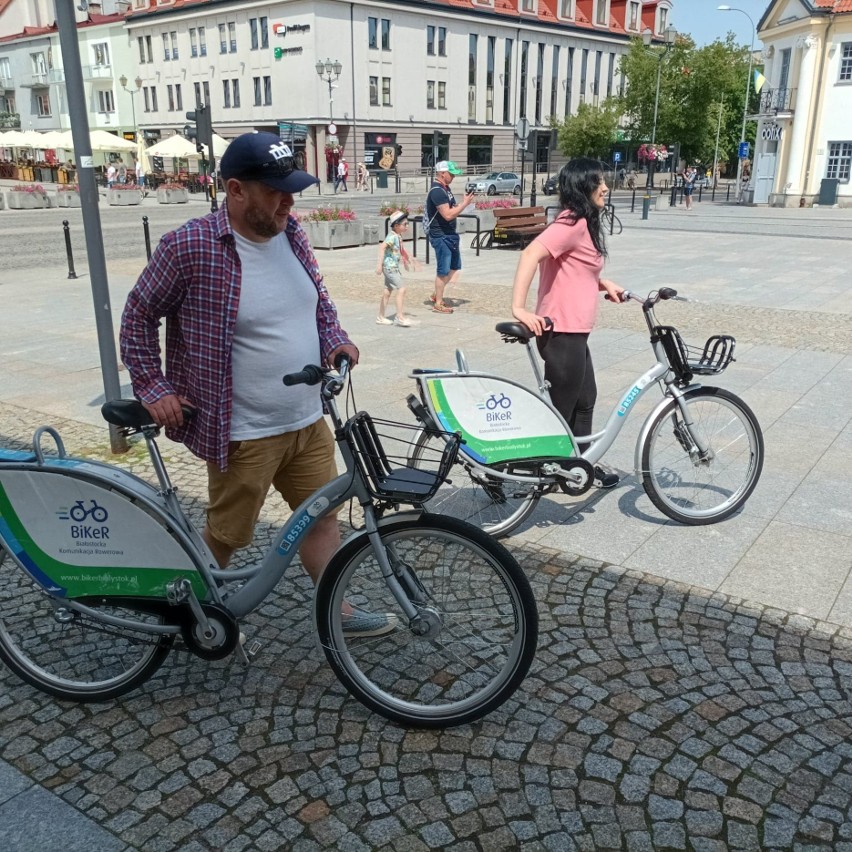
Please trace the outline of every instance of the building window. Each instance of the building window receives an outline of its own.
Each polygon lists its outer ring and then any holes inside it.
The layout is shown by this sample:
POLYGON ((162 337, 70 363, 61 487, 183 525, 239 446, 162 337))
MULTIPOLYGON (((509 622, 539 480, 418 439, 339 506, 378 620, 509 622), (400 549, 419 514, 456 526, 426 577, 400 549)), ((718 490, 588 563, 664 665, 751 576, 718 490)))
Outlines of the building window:
POLYGON ((840 64, 840 69, 839 80, 842 82, 848 82, 852 81, 852 42, 847 42, 843 44, 840 64))
POLYGON ((195 104, 196 108, 202 103, 201 84, 197 82, 194 84, 194 88, 195 104))
POLYGON ((178 60, 179 58, 177 35, 177 31, 173 31, 170 33, 171 43, 172 60, 178 60))
POLYGON ((144 112, 156 111, 158 110, 156 88, 152 86, 150 87, 143 87, 144 112))
POLYGON ((583 49, 582 54, 580 74, 580 82, 579 103, 586 103, 587 79, 589 49, 583 49))
POLYGON ((468 121, 476 121, 476 88, 478 36, 474 34, 469 34, 469 41, 468 107, 468 121))
POLYGON ((167 86, 167 91, 168 111, 174 111, 175 107, 174 99, 173 86, 169 83, 167 86))
POLYGON ((391 21, 388 19, 381 19, 381 42, 382 50, 387 51, 391 50, 390 39, 390 33, 391 21))
POLYGON ((269 47, 269 41, 268 18, 264 16, 259 18, 261 48, 265 49, 269 47))
POLYGON ((272 97, 271 76, 263 76, 264 96, 264 105, 272 105, 272 97))
POLYGON ((560 46, 554 46, 552 58, 551 81, 550 104, 549 115, 555 117, 557 109, 558 79, 560 55, 560 46))
POLYGON ((438 85, 438 109, 446 110, 446 82, 440 80, 437 85, 438 85))
POLYGON ((608 7, 608 0, 597 0, 596 9, 596 24, 600 26, 607 26, 609 22, 608 7))
POLYGON ((427 55, 435 55, 435 43, 436 27, 433 25, 427 25, 427 55))
POLYGON ((662 35, 665 31, 668 24, 667 17, 668 13, 668 9, 663 7, 658 9, 658 34, 662 35))
POLYGON ((850 179, 850 168, 852 168, 852 141, 847 141, 843 142, 829 142, 828 147, 828 160, 827 164, 826 177, 830 179, 837 179, 843 183, 849 183, 850 179))
POLYGON ((426 101, 427 109, 435 109, 435 81, 427 80, 426 101))
POLYGON ((151 98, 151 108, 154 112, 158 111, 158 104, 157 91, 155 86, 150 86, 151 98))
POLYGON ((511 93, 512 79, 511 75, 512 69, 513 39, 506 39, 504 47, 503 97, 503 124, 509 124, 511 119, 511 93))
POLYGON ((640 23, 640 13, 641 5, 639 0, 630 0, 628 14, 629 12, 628 23, 628 29, 638 32, 640 23))
POLYGON ((593 104, 597 107, 599 100, 600 90, 601 70, 603 51, 596 51, 595 56, 595 61, 593 85, 593 104))
POLYGON ((489 36, 487 44, 486 71, 486 110, 485 119, 487 123, 493 123, 494 83, 496 40, 495 36, 489 36))
POLYGON ((575 47, 568 47, 568 60, 566 78, 564 83, 566 92, 565 109, 565 117, 571 116, 572 100, 573 72, 575 47))
POLYGON ((176 110, 181 111, 183 110, 183 106, 181 84, 175 84, 175 94, 176 110))
POLYGON ((220 45, 220 54, 225 54, 227 51, 226 24, 219 24, 218 26, 220 45))
POLYGON ((369 99, 370 105, 375 106, 379 105, 378 92, 378 76, 369 76, 369 99))
POLYGON ((467 142, 467 160, 468 166, 491 166, 492 160, 493 136, 487 135, 480 136, 469 136, 467 142))
POLYGON ((437 148, 436 153, 433 149, 433 133, 421 134, 421 166, 426 167, 449 157, 449 136, 439 133, 437 148))
POLYGON ((198 53, 197 45, 196 30, 195 28, 189 28, 190 50, 190 57, 197 57, 198 53))
POLYGON ((574 16, 574 6, 575 0, 559 0, 559 17, 564 19, 573 20, 574 16))
POLYGON ((261 106, 261 77, 253 77, 254 99, 254 106, 261 106))
POLYGON ((368 17, 368 47, 371 49, 378 49, 378 19, 374 17, 368 17))
POLYGON ((231 108, 231 95, 230 80, 222 80, 223 88, 223 108, 231 108))
POLYGON ((540 125, 542 120, 542 107, 544 79, 544 54, 545 48, 544 44, 538 44, 537 64, 535 82, 536 89, 535 96, 535 121, 536 125, 540 125))
POLYGON ((229 46, 229 53, 236 53, 237 49, 236 32, 236 22, 228 22, 229 46))
POLYGON ((204 26, 198 28, 199 46, 199 53, 201 57, 205 57, 207 55, 206 36, 206 31, 204 26))
POLYGON ((170 52, 168 32, 162 34, 163 43, 164 61, 170 61, 170 52))
POLYGON ((144 112, 150 112, 150 108, 149 87, 143 87, 144 112))
POLYGON ((202 85, 203 91, 203 102, 208 105, 211 103, 210 92, 209 81, 204 81, 202 85))
POLYGON ((382 77, 382 106, 391 106, 391 78, 387 77, 382 77))
POLYGON ((256 50, 259 48, 258 29, 258 20, 254 18, 249 19, 250 31, 250 50, 256 50))
POLYGON ((140 64, 144 64, 146 62, 145 55, 145 43, 143 37, 138 37, 137 39, 139 51, 139 60, 140 64))
POLYGON ((152 44, 152 37, 149 35, 145 37, 147 56, 147 63, 153 63, 152 44))
POLYGON ((241 104, 239 85, 239 79, 232 79, 232 100, 234 108, 240 108, 241 104))
POLYGON ((523 12, 532 13, 536 13, 536 0, 519 0, 519 11, 523 12))
POLYGON ((446 27, 438 27, 438 56, 446 56, 446 27))
POLYGON ((37 94, 35 97, 38 117, 51 117, 51 109, 49 95, 45 94, 37 94))
POLYGON ((609 60, 607 80, 607 97, 611 96, 613 92, 614 75, 616 63, 616 54, 611 52, 609 55, 609 60))
POLYGON ((519 117, 522 118, 526 117, 527 86, 528 64, 529 42, 523 40, 521 49, 520 72, 521 77, 520 82, 520 96, 519 117))
POLYGON ((98 90, 98 111, 102 113, 111 113, 115 112, 114 97, 112 90, 98 90))

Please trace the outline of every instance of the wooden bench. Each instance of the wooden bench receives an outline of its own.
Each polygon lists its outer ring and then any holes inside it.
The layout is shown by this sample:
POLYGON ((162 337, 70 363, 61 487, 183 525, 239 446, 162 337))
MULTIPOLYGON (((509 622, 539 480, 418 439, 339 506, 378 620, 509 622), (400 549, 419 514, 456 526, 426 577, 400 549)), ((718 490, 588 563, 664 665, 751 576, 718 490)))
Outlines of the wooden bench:
POLYGON ((482 234, 480 243, 481 247, 490 248, 495 244, 506 245, 518 242, 524 246, 547 227, 547 219, 544 206, 528 207, 497 208, 492 211, 495 218, 495 225, 493 230, 482 234))

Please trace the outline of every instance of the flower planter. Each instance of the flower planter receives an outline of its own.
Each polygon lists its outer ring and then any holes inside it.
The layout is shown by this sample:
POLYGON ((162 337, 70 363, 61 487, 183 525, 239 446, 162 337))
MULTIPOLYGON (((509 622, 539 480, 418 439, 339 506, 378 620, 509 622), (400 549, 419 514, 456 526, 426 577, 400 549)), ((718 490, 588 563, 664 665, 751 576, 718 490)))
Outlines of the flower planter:
POLYGON ((314 222, 302 221, 302 226, 305 230, 314 249, 327 249, 331 250, 340 248, 363 245, 363 228, 361 223, 343 220, 314 222))
POLYGON ((7 194, 9 209, 34 209, 45 208, 50 206, 47 196, 41 193, 29 192, 11 191, 7 194))
POLYGON ((109 206, 128 206, 140 204, 142 196, 138 189, 131 189, 109 190, 107 194, 109 206))
POLYGON ((188 203, 189 199, 189 194, 187 189, 157 189, 157 202, 163 204, 175 204, 188 203))
POLYGON ((80 196, 78 192, 61 191, 56 193, 57 207, 74 208, 80 208, 82 204, 80 196))

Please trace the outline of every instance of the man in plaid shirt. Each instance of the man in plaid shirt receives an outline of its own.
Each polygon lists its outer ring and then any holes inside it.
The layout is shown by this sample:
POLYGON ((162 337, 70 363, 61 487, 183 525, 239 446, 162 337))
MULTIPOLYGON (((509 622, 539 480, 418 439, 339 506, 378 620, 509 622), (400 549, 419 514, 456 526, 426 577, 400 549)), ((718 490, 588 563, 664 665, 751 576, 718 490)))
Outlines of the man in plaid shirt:
MULTIPOLYGON (((121 354, 138 398, 170 438, 181 442, 207 463, 209 500, 204 538, 221 567, 227 565, 235 550, 252 543, 254 528, 271 484, 294 509, 318 488, 336 476, 333 437, 324 419, 318 388, 304 385, 284 387, 282 377, 311 363, 333 365, 341 353, 357 363, 358 351, 341 327, 304 231, 291 213, 294 194, 317 182, 313 176, 296 168, 292 152, 272 133, 247 133, 231 142, 219 164, 227 199, 220 211, 191 221, 165 236, 130 294, 121 320, 121 354), (165 372, 160 358, 159 325, 166 318, 165 372), (184 420, 181 404, 195 408, 194 417, 184 420)), ((301 561, 315 582, 341 541, 334 514, 318 520, 300 548, 301 561)), ((377 635, 393 628, 384 614, 358 613, 349 631, 357 635, 377 635)))

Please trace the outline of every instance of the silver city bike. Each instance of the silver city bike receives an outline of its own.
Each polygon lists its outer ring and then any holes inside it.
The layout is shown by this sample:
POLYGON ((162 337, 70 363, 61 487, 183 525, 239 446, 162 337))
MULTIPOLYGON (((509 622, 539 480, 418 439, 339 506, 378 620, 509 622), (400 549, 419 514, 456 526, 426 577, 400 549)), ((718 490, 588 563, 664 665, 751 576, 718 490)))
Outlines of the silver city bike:
POLYGON ((159 484, 158 488, 111 464, 67 456, 59 434, 47 426, 36 431, 32 452, 0 448, 0 658, 24 681, 60 699, 104 701, 124 694, 152 677, 174 646, 209 660, 235 653, 247 661, 240 642, 239 620, 258 608, 272 592, 315 523, 351 499, 362 509, 363 523, 333 555, 316 588, 313 611, 319 641, 334 672, 347 690, 367 707, 393 721, 409 726, 442 728, 477 720, 507 700, 524 679, 536 650, 538 618, 527 577, 507 550, 473 525, 417 510, 398 511, 400 504, 427 504, 454 462, 459 439, 452 435, 414 464, 407 461, 416 427, 374 420, 364 411, 342 421, 335 398, 346 385, 348 361, 335 372, 312 366, 283 378, 286 384, 319 384, 346 470, 295 509, 259 565, 220 571, 202 538, 184 514, 156 444, 158 430, 142 405, 129 399, 107 403, 102 410, 107 421, 144 437, 159 484), (380 636, 356 629, 378 617, 385 631, 380 636), (47 456, 41 445, 49 435, 57 449, 47 456))
POLYGON ((527 351, 537 385, 536 391, 509 379, 469 370, 462 351, 457 351, 458 370, 413 370, 419 393, 408 396, 408 405, 423 427, 411 457, 414 464, 442 442, 447 431, 463 436, 455 467, 427 505, 428 510, 470 521, 496 537, 514 531, 532 512, 542 496, 559 490, 572 495, 582 494, 593 485, 594 467, 614 443, 636 402, 654 385, 661 389, 663 397, 643 424, 635 447, 635 470, 653 504, 669 518, 690 525, 712 524, 725 519, 742 507, 759 481, 764 457, 763 435, 755 415, 743 401, 728 390, 696 384, 695 377, 721 373, 734 359, 735 338, 725 335, 710 336, 703 348, 688 347, 675 327, 658 323, 654 308, 661 300, 687 300, 668 287, 643 298, 626 290, 622 299, 641 303, 656 362, 628 388, 610 414, 602 431, 586 436, 575 436, 554 406, 532 341, 536 338, 521 322, 501 322, 495 327, 506 342, 523 344, 527 351))

